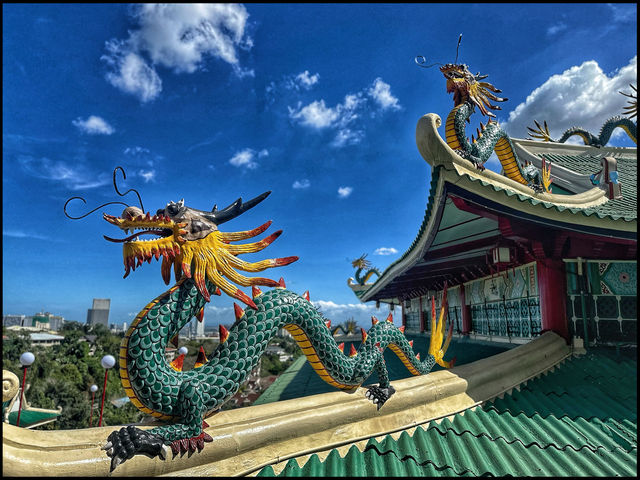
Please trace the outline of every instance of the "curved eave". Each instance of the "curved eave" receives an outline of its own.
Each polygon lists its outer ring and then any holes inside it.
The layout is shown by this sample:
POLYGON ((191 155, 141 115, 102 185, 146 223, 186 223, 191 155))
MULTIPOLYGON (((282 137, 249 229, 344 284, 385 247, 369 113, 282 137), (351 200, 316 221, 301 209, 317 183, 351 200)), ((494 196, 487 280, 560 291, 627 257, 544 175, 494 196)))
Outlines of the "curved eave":
POLYGON ((375 299, 376 294, 396 277, 410 268, 425 255, 437 231, 445 201, 446 183, 450 183, 457 188, 524 213, 530 218, 539 219, 539 223, 557 226, 564 224, 577 229, 592 229, 613 233, 620 232, 620 236, 624 238, 635 237, 637 230, 637 218, 628 216, 600 213, 594 209, 608 201, 605 191, 595 187, 576 195, 560 195, 545 193, 538 193, 528 187, 489 170, 480 171, 469 161, 461 157, 445 143, 436 130, 442 122, 437 114, 427 114, 418 121, 416 132, 416 142, 422 157, 433 167, 431 186, 424 218, 415 239, 407 251, 396 261, 388 267, 371 287, 359 297, 361 301, 365 302, 375 299))

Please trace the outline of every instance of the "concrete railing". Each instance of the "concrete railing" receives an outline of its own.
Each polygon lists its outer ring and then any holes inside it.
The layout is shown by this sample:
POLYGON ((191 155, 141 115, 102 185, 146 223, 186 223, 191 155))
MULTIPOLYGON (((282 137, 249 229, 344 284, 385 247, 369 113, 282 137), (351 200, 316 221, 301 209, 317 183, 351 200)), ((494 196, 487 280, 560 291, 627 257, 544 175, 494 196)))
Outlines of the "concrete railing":
MULTIPOLYGON (((361 440, 402 430, 459 412, 497 396, 549 369, 570 355, 570 348, 560 336, 548 331, 529 343, 488 358, 447 370, 392 382, 397 392, 379 411, 364 396, 365 389, 361 387, 355 393, 335 392, 222 412, 207 419, 210 427, 205 431, 214 438, 201 452, 163 460, 137 456, 120 465, 112 474, 118 476, 153 476, 158 475, 225 476, 250 474, 269 464, 319 451, 338 447, 361 440)), ((109 474, 110 460, 101 448, 110 432, 121 427, 107 427, 66 431, 32 431, 5 424, 3 430, 3 475, 21 476, 105 476, 109 474)))

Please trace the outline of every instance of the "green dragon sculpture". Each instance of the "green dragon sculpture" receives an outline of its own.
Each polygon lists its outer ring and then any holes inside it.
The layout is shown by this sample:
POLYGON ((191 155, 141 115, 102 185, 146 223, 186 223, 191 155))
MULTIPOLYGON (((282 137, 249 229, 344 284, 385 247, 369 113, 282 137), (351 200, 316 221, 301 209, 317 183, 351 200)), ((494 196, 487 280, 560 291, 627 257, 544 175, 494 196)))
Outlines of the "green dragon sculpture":
MULTIPOLYGON (((355 275, 355 279, 358 285, 364 286, 374 273, 380 278, 381 272, 376 268, 371 268, 371 264, 366 258, 367 254, 363 254, 362 256, 352 262, 352 267, 357 269, 355 275), (366 271, 363 277, 362 273, 365 269, 366 271)), ((348 284, 352 286, 352 278, 348 279, 348 284)))
POLYGON ((566 130, 559 139, 555 140, 551 138, 548 126, 545 120, 542 127, 535 119, 534 121, 536 128, 528 127, 530 137, 549 142, 562 143, 566 142, 571 136, 579 136, 583 141, 585 145, 600 147, 604 147, 609 141, 615 129, 620 128, 625 131, 634 143, 637 143, 637 124, 630 119, 637 115, 637 102, 636 89, 632 84, 630 86, 634 93, 629 94, 622 92, 618 92, 630 98, 629 105, 623 108, 625 114, 629 115, 629 119, 619 116, 610 117, 603 125, 598 136, 596 136, 582 128, 578 127, 572 127, 566 130))
POLYGON ((447 117, 445 131, 447 144, 462 157, 471 161, 477 168, 482 169, 494 150, 507 177, 531 188, 538 192, 550 192, 550 166, 543 162, 542 171, 526 161, 522 166, 510 138, 497 122, 491 119, 496 116, 487 109, 500 110, 499 106, 491 104, 490 100, 501 102, 508 100, 493 94, 502 92, 489 83, 481 81, 489 75, 472 74, 465 64, 448 63, 439 68, 447 80, 446 85, 447 93, 453 93, 454 107, 447 117), (484 116, 490 117, 486 125, 480 123, 476 138, 472 135, 470 142, 465 133, 465 123, 475 111, 476 106, 484 116))
POLYGON ((308 292, 299 295, 287 289, 283 279, 278 282, 267 278, 243 276, 236 271, 255 272, 288 264, 297 260, 296 256, 264 260, 253 263, 240 260, 237 255, 261 251, 281 235, 281 230, 258 242, 241 244, 231 243, 258 236, 270 226, 270 221, 253 230, 240 232, 220 232, 218 227, 261 202, 270 192, 265 193, 245 203, 240 199, 223 210, 202 211, 185 206, 183 201, 169 203, 153 216, 136 207, 127 206, 120 217, 103 214, 105 220, 123 230, 128 236, 123 239, 104 238, 123 244, 125 277, 143 263, 162 258, 161 271, 165 283, 169 284, 173 268, 176 284, 146 305, 137 316, 124 336, 119 353, 119 370, 123 386, 132 403, 142 411, 168 423, 146 431, 130 425, 110 434, 103 448, 111 459, 111 472, 123 462, 137 454, 166 459, 169 445, 174 455, 201 450, 211 438, 203 429, 208 426, 203 419, 217 410, 237 391, 257 364, 269 342, 280 328, 287 328, 319 376, 332 386, 347 391, 355 391, 375 370, 381 383, 369 387, 364 395, 379 408, 396 392, 390 383, 383 356, 384 351, 388 346, 414 375, 427 374, 436 363, 451 368, 455 360, 448 362, 443 359, 451 338, 451 327, 445 340, 445 300, 437 324, 432 307, 432 334, 427 358, 421 361, 404 335, 404 327, 395 327, 391 315, 383 322, 372 319, 373 326, 363 334, 361 347, 347 356, 332 337, 327 321, 309 300, 308 292), (167 362, 164 353, 169 341, 194 317, 202 321, 204 307, 212 292, 218 294, 223 292, 247 305, 246 310, 234 303, 236 321, 230 329, 220 327, 220 343, 208 360, 199 358, 194 369, 186 372, 167 362), (235 286, 252 286, 252 299, 235 286), (276 287, 263 293, 257 286, 276 287), (154 235, 152 239, 142 239, 142 235, 154 235))

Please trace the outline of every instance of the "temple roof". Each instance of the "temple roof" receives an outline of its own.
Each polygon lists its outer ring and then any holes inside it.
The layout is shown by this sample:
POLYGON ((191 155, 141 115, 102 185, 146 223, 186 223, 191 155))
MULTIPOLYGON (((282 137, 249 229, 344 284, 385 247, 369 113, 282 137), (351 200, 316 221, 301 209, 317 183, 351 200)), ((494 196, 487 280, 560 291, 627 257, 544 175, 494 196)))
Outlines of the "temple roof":
POLYGON ((551 173, 558 193, 537 193, 528 187, 490 170, 480 171, 470 162, 454 152, 438 134, 439 116, 432 114, 421 117, 416 130, 416 142, 421 155, 432 167, 430 189, 423 221, 413 242, 400 258, 388 267, 375 282, 354 293, 364 302, 411 296, 410 289, 425 279, 441 286, 447 277, 462 275, 463 271, 485 265, 487 252, 503 237, 498 215, 534 229, 553 228, 558 230, 625 240, 635 240, 637 235, 637 148, 595 147, 513 139, 518 156, 540 167, 543 157, 552 164, 551 173), (603 156, 616 158, 623 198, 609 199, 606 190, 591 183, 590 176, 600 169, 603 156), (487 216, 460 210, 452 198, 491 213, 487 216), (464 239, 473 238, 475 242, 464 245, 464 239), (435 274, 439 267, 443 274, 435 274))

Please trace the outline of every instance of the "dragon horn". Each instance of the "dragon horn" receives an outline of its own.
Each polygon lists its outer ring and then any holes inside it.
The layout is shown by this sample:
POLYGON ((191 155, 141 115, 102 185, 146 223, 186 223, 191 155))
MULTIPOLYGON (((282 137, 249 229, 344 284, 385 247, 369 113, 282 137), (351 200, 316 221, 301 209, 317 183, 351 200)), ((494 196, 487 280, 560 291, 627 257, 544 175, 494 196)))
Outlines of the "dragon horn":
POLYGON ((255 206, 266 198, 272 191, 268 191, 248 201, 243 203, 242 198, 239 198, 234 202, 222 210, 218 210, 216 205, 211 212, 202 212, 204 216, 216 224, 219 225, 235 218, 255 206))

